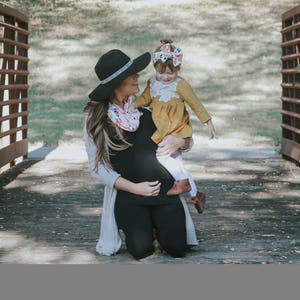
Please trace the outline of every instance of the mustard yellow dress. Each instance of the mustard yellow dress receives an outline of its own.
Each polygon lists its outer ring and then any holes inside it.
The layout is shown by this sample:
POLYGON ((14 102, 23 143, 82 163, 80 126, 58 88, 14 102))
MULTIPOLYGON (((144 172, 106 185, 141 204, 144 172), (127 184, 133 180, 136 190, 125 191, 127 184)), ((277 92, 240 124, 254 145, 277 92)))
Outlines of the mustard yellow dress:
POLYGON ((155 76, 148 80, 147 85, 141 96, 137 97, 135 103, 136 107, 150 106, 152 113, 152 117, 157 129, 151 137, 156 144, 160 143, 165 136, 172 135, 184 138, 192 136, 192 128, 188 112, 184 103, 188 104, 197 116, 200 122, 204 123, 211 119, 211 117, 196 95, 192 88, 183 78, 179 77, 173 82, 166 84, 156 80, 155 76))

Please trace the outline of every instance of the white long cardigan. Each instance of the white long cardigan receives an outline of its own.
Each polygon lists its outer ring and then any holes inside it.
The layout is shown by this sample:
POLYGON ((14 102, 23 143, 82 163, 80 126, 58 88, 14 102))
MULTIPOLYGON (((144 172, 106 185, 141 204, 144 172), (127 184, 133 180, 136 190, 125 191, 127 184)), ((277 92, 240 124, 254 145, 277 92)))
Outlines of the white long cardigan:
MULTIPOLYGON (((102 164, 98 163, 98 170, 96 173, 94 169, 96 158, 96 147, 92 139, 88 134, 86 128, 86 119, 85 117, 84 128, 84 138, 86 150, 88 157, 88 161, 89 169, 93 177, 105 184, 103 204, 99 239, 95 250, 100 254, 109 256, 118 252, 122 244, 121 237, 116 222, 114 214, 114 207, 117 191, 114 187, 115 182, 120 175, 113 170, 107 170, 102 164)), ((180 195, 180 199, 183 205, 185 212, 187 239, 187 245, 194 246, 198 245, 194 224, 191 217, 184 197, 180 195)))

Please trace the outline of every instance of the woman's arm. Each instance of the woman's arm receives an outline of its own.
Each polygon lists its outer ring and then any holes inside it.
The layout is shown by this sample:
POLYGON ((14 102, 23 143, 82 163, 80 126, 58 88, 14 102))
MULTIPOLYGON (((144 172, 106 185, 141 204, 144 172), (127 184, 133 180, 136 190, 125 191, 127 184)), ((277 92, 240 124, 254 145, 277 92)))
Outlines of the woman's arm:
POLYGON ((91 175, 106 185, 111 188, 113 188, 116 180, 117 180, 117 178, 121 176, 120 174, 111 169, 111 170, 106 169, 104 165, 100 163, 98 163, 98 168, 96 172, 95 169, 96 155, 97 151, 96 146, 87 131, 86 126, 84 126, 84 138, 85 146, 88 158, 88 164, 91 175))
POLYGON ((118 177, 116 181, 115 182, 114 186, 116 189, 126 191, 135 194, 145 196, 156 196, 159 194, 161 183, 159 182, 160 181, 135 183, 128 180, 122 177, 118 177))
POLYGON ((96 158, 96 147, 92 139, 88 134, 85 127, 84 129, 84 138, 86 150, 88 157, 89 169, 93 177, 97 178, 100 181, 111 188, 114 188, 125 191, 135 194, 145 196, 157 196, 160 190, 161 183, 157 181, 153 182, 147 182, 135 183, 125 179, 118 173, 112 169, 106 169, 102 163, 98 163, 98 168, 97 173, 94 169, 96 158))

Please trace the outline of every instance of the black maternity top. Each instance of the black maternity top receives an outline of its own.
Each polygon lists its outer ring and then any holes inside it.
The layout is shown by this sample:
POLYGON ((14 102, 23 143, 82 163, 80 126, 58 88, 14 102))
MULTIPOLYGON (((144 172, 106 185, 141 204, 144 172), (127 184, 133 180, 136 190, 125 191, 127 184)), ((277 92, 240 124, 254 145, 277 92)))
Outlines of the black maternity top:
MULTIPOLYGON (((162 183, 160 193, 157 197, 148 197, 136 195, 123 191, 118 190, 117 199, 122 199, 122 201, 128 201, 128 203, 151 204, 166 204, 175 199, 179 196, 167 196, 166 193, 172 186, 174 182, 173 178, 170 174, 158 161, 156 157, 156 153, 157 145, 150 139, 156 128, 152 119, 151 112, 145 109, 141 109, 143 114, 140 118, 140 124, 138 129, 134 132, 123 131, 124 137, 132 146, 122 151, 115 151, 109 156, 114 170, 118 172, 124 178, 133 182, 155 181, 158 180, 162 183)), ((114 142, 119 143, 116 137, 116 132, 114 126, 109 126, 109 134, 114 142)))

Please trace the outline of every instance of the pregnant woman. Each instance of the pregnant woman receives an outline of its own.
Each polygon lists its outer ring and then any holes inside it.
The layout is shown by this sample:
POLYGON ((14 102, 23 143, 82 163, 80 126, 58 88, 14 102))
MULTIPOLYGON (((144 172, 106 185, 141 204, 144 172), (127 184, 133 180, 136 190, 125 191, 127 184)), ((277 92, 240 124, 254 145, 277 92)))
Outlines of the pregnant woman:
MULTIPOLYGON (((193 224, 184 199, 176 195, 168 196, 167 191, 174 185, 174 179, 164 167, 157 161, 157 145, 150 139, 156 129, 149 110, 145 109, 129 110, 130 105, 135 101, 135 94, 139 92, 138 80, 140 71, 146 68, 151 58, 148 52, 133 60, 120 50, 114 49, 101 56, 94 69, 101 83, 89 94, 90 100, 85 108, 86 118, 84 134, 90 169, 93 175, 105 184, 104 198, 100 237, 96 249, 101 254, 110 255, 116 253, 120 249, 121 243, 119 229, 124 232, 127 250, 137 260, 151 255, 154 251, 153 240, 153 229, 155 229, 157 239, 162 248, 170 255, 174 257, 183 257, 188 246, 198 245, 193 224)), ((171 136, 167 136, 159 145, 158 154, 169 154, 181 148, 188 148, 190 140, 171 136)))

